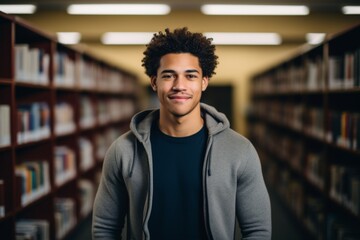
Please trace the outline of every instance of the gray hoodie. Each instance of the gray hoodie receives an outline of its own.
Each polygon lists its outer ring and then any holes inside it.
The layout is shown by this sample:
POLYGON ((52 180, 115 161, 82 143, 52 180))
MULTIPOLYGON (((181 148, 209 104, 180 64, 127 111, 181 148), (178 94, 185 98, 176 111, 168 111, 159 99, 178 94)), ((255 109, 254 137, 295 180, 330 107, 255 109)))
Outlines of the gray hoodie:
MULTIPOLYGON (((208 142, 203 167, 203 195, 204 217, 208 239, 221 240, 230 240, 235 238, 236 218, 240 226, 243 239, 271 240, 271 214, 269 196, 263 180, 260 162, 255 149, 248 140, 231 129, 228 121, 224 114, 218 112, 210 106, 201 103, 201 109, 208 131, 208 142)), ((159 117, 159 110, 141 112, 134 116, 130 124, 130 131, 122 135, 110 146, 105 157, 101 181, 95 199, 93 213, 93 239, 119 239, 126 220, 127 224, 127 239, 139 240, 144 239, 150 239, 148 224, 151 212, 153 188, 152 171, 152 159, 150 137, 151 123, 159 117)))

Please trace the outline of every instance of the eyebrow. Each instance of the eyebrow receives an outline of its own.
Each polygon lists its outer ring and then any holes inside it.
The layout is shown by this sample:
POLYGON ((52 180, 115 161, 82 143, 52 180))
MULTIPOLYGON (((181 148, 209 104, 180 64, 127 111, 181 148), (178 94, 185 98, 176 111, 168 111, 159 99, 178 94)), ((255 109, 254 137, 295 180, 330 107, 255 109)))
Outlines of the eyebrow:
MULTIPOLYGON (((168 69, 166 69, 162 71, 161 74, 168 73, 176 73, 176 71, 174 70, 168 69)), ((193 72, 199 73, 199 71, 195 69, 191 69, 184 71, 187 73, 195 73, 193 72)))

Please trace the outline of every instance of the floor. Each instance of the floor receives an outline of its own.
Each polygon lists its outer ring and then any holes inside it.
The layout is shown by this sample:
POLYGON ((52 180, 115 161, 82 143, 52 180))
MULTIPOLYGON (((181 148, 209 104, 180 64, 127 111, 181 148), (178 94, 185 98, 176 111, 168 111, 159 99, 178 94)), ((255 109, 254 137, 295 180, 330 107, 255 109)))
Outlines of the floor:
MULTIPOLYGON (((272 240, 299 240, 306 239, 302 235, 301 231, 292 220, 284 206, 282 206, 277 197, 270 191, 270 196, 272 208, 272 224, 273 228, 272 233, 272 240)), ((66 240, 91 240, 91 216, 84 220, 79 226, 66 240)))

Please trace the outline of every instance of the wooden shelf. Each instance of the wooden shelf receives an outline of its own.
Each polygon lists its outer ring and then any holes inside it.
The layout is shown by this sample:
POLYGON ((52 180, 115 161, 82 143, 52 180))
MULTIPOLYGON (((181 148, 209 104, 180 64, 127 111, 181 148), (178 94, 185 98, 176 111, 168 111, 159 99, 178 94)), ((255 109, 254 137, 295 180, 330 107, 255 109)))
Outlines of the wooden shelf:
MULTIPOLYGON (((132 108, 131 116, 137 109, 137 93, 138 81, 137 76, 126 70, 116 67, 81 50, 61 44, 52 36, 33 26, 20 18, 0 13, 0 51, 2 55, 0 59, 0 106, 5 105, 9 111, 8 115, 1 115, 1 122, 5 118, 9 120, 8 132, 6 136, 10 138, 10 145, 0 146, 0 179, 3 183, 4 191, 0 193, 0 205, 5 207, 5 216, 0 218, 1 239, 16 240, 16 222, 21 219, 30 219, 45 220, 49 225, 50 239, 55 239, 57 230, 55 213, 56 209, 56 199, 69 200, 74 203, 73 215, 76 223, 62 239, 66 238, 87 216, 81 216, 80 209, 84 204, 81 199, 88 201, 93 201, 94 195, 88 198, 81 198, 80 183, 85 179, 96 190, 98 182, 97 176, 101 170, 102 165, 96 157, 97 147, 96 137, 110 138, 105 133, 114 130, 115 134, 123 132, 130 122, 130 117, 111 121, 100 126, 98 117, 100 105, 106 109, 102 112, 113 112, 107 105, 107 101, 115 102, 114 106, 121 109, 124 99, 132 108), (92 62, 86 68, 86 73, 98 70, 103 74, 101 81, 110 82, 106 77, 107 73, 112 74, 111 83, 114 88, 107 90, 104 85, 97 76, 89 76, 94 87, 84 88, 87 84, 87 79, 81 74, 73 74, 74 87, 56 86, 55 82, 65 76, 72 76, 68 69, 59 70, 59 61, 65 61, 60 58, 56 59, 57 52, 63 54, 62 58, 70 58, 75 68, 79 67, 80 61, 92 62), (21 195, 24 187, 28 191, 34 191, 45 182, 46 176, 49 176, 49 191, 30 200, 22 206, 21 201, 21 195), (74 131, 61 135, 57 135, 55 130, 58 123, 66 123, 70 121, 74 123, 74 131), (81 129, 82 114, 93 115, 95 124, 81 129), (81 170, 81 161, 87 161, 88 156, 94 156, 94 163, 85 170, 81 170), (56 176, 67 176, 66 173, 73 173, 73 169, 76 174, 59 185, 56 184, 56 176), (34 61, 28 69, 20 66, 30 66, 27 58, 20 57, 27 55, 31 59, 42 59, 38 62, 34 61), (26 133, 19 136, 28 141, 18 143, 18 132, 26 133), (91 104, 82 102, 84 96, 89 98, 91 104), (70 158, 74 161, 73 165, 64 163, 70 158), (127 85, 134 88, 121 89, 118 87, 127 85), (45 128, 48 134, 45 138, 37 138, 45 135, 45 128), (86 141, 79 140, 86 137, 86 141), (103 88, 99 88, 101 83, 103 88), (31 178, 32 182, 27 181, 31 178), (58 166, 67 166, 62 168, 58 166)), ((106 139, 106 144, 110 145, 111 139, 106 139)), ((0 137, 6 133, 0 132, 0 137)), ((110 147, 105 144, 102 148, 110 147)))
MULTIPOLYGON (((269 178, 270 186, 277 191, 289 191, 282 188, 289 180, 296 186, 293 190, 302 194, 303 199, 301 207, 306 215, 309 210, 316 212, 311 216, 322 215, 323 225, 319 230, 320 235, 314 239, 328 239, 329 231, 338 231, 334 226, 339 224, 355 230, 352 223, 359 227, 360 219, 360 204, 350 197, 360 193, 359 181, 360 171, 360 146, 356 149, 339 146, 333 138, 330 143, 327 137, 338 138, 352 146, 356 140, 359 145, 360 139, 360 111, 359 105, 360 97, 360 42, 354 39, 360 39, 360 24, 327 39, 324 43, 313 48, 309 48, 297 54, 276 66, 255 75, 252 80, 253 89, 252 102, 254 111, 249 117, 249 135, 256 148, 267 153, 263 164, 264 176, 269 178), (279 151, 287 152, 293 143, 291 139, 296 139, 295 143, 301 144, 303 151, 300 162, 300 171, 294 169, 289 159, 280 158, 279 151), (344 204, 329 197, 331 191, 335 191, 359 208, 357 213, 351 211, 344 204), (302 128, 296 131, 282 122, 290 117, 301 122, 302 128), (307 133, 306 128, 320 129, 324 132, 332 134, 319 137, 307 133), (310 179, 307 171, 323 181, 324 186, 320 187, 310 179), (303 86, 312 86, 308 89, 304 87, 302 91, 293 91, 299 84, 303 86), (336 224, 331 225, 334 215, 336 224), (334 89, 337 83, 341 88, 334 89), (278 152, 273 154, 272 147, 278 152), (290 91, 283 91, 287 87, 290 91)), ((285 197, 279 194, 286 206, 297 201, 297 195, 285 197)), ((305 228, 305 215, 298 221, 305 228)))

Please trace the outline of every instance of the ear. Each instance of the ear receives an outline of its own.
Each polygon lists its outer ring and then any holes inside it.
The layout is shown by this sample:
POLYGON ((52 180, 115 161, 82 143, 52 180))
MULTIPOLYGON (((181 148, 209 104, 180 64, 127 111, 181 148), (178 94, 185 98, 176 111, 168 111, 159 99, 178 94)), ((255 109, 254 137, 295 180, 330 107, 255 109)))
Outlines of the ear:
POLYGON ((203 77, 202 80, 202 91, 205 91, 208 85, 209 79, 208 77, 203 77))
POLYGON ((157 90, 156 81, 156 76, 152 76, 150 80, 151 81, 150 84, 151 82, 151 86, 154 92, 155 91, 157 90))

